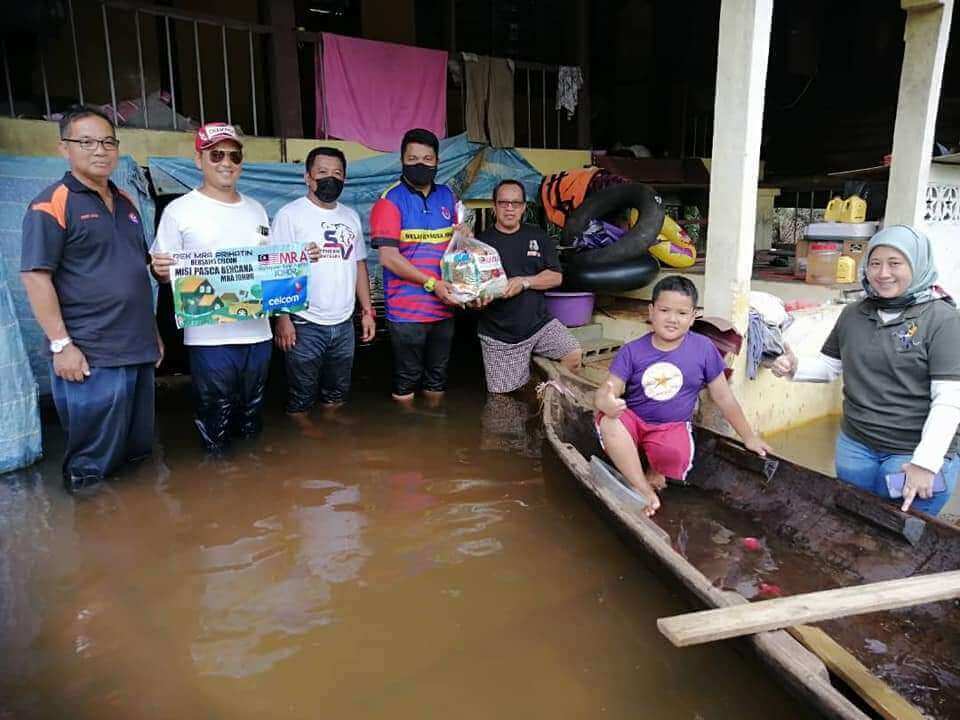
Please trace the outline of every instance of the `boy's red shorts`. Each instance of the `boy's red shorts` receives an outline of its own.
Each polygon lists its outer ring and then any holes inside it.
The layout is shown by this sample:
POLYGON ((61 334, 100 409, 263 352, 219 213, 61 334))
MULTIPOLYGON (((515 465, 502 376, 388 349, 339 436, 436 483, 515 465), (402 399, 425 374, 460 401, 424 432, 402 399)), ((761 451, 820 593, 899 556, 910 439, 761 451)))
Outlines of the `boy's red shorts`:
MULTIPOLYGON (((694 453, 694 444, 691 422, 659 423, 646 423, 629 409, 625 409, 618 419, 627 430, 637 447, 643 450, 652 469, 673 480, 684 480, 692 465, 694 453)), ((602 442, 599 425, 604 413, 596 412, 595 423, 602 442)))

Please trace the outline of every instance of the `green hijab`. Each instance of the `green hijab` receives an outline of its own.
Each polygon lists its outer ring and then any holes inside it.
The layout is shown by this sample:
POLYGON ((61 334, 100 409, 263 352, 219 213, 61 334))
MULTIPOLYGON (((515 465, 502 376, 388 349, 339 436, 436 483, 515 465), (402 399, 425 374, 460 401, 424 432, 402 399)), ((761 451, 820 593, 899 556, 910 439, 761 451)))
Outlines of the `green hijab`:
POLYGON ((912 305, 924 303, 943 296, 935 287, 938 276, 934 263, 931 243, 926 235, 906 225, 892 225, 880 231, 870 240, 861 270, 861 283, 869 297, 881 308, 890 309, 904 308, 912 305), (872 252, 879 246, 891 247, 902 253, 907 260, 912 270, 912 282, 906 293, 896 298, 881 298, 869 283, 866 277, 866 271, 872 252))

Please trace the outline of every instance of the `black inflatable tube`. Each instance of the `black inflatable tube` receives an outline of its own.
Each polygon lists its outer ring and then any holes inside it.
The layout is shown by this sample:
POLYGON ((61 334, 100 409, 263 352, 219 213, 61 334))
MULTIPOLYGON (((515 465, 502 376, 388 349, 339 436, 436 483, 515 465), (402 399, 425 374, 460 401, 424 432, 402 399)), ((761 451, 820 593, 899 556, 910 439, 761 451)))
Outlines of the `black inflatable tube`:
POLYGON ((658 261, 651 255, 645 254, 638 258, 615 264, 599 264, 575 265, 568 262, 563 265, 562 290, 616 293, 641 288, 650 284, 656 277, 660 268, 658 261))
POLYGON ((564 245, 572 245, 575 237, 582 233, 590 221, 619 210, 635 207, 639 212, 639 219, 620 240, 609 246, 579 253, 569 259, 569 267, 586 268, 590 266, 628 263, 648 255, 649 248, 655 243, 664 221, 665 212, 660 198, 652 188, 639 182, 611 186, 590 195, 567 219, 563 233, 564 245))

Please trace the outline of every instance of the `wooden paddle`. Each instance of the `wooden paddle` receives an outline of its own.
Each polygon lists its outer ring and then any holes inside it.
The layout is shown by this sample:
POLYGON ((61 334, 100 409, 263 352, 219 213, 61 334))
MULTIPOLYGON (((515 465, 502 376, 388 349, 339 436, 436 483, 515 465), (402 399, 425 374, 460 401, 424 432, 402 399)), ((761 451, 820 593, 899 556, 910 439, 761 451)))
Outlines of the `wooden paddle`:
POLYGON ((859 614, 895 609, 948 599, 960 596, 960 570, 957 570, 804 594, 658 619, 657 624, 662 634, 678 647, 703 643, 859 614))

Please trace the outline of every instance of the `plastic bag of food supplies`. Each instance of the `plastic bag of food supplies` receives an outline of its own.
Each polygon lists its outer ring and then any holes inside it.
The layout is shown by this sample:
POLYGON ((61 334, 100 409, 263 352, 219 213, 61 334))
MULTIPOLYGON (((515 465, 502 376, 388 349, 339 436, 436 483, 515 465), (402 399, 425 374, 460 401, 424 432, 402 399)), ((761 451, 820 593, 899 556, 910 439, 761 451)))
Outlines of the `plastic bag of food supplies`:
POLYGON ((451 285, 455 300, 460 303, 469 303, 481 299, 486 301, 500 297, 505 293, 508 283, 499 255, 496 249, 460 231, 455 231, 452 239, 441 261, 441 271, 442 279, 451 285))

